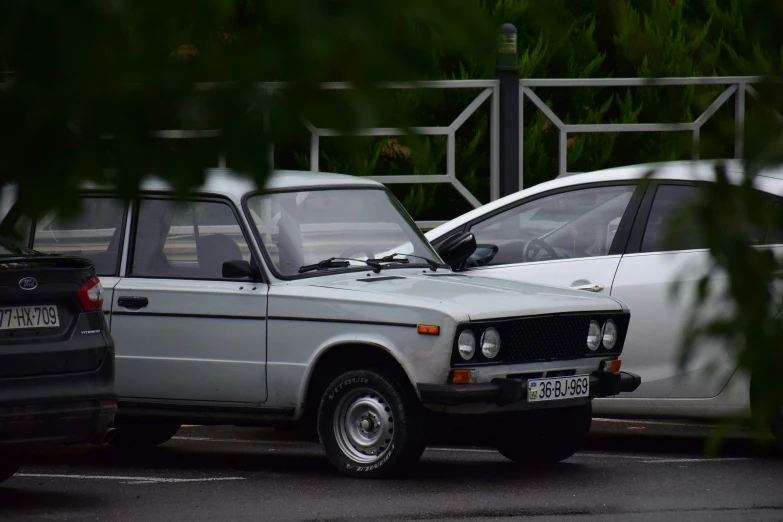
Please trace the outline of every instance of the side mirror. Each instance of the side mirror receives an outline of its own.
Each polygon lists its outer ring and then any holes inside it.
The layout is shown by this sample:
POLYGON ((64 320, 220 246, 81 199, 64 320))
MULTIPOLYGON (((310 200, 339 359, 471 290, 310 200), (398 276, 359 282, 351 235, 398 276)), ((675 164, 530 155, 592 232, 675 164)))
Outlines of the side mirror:
POLYGON ((447 240, 437 248, 438 253, 443 260, 455 270, 461 268, 463 263, 475 252, 477 246, 474 234, 471 232, 465 232, 447 240))
POLYGON ((257 270, 253 268, 249 262, 244 260, 233 260, 231 261, 225 261, 222 266, 222 277, 228 279, 257 278, 259 274, 257 270))
POLYGON ((499 251, 499 246, 492 244, 478 244, 476 250, 470 257, 476 261, 476 266, 485 266, 490 264, 499 251))

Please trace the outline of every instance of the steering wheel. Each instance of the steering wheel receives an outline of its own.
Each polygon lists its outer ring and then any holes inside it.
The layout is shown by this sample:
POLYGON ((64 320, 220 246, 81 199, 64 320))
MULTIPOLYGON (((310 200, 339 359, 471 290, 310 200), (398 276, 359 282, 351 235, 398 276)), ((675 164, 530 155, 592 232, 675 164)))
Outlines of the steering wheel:
POLYGON ((374 258, 374 253, 370 250, 366 249, 366 247, 353 247, 344 252, 336 257, 341 258, 354 258, 358 254, 364 254, 368 260, 369 259, 374 258))
POLYGON ((538 248, 535 249, 535 254, 530 251, 535 247, 543 248, 544 251, 549 255, 549 259, 553 260, 559 258, 557 252, 547 242, 542 239, 532 239, 523 248, 523 262, 537 261, 532 257, 538 254, 538 248))

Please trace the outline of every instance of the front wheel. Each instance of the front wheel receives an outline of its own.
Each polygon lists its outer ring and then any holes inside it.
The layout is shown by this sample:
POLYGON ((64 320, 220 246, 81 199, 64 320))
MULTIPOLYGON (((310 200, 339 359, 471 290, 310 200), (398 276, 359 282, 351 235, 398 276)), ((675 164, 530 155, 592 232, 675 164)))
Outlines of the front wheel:
POLYGON ((518 413, 511 416, 504 425, 498 427, 499 432, 496 438, 496 447, 503 456, 515 462, 530 464, 547 464, 559 462, 567 459, 577 452, 584 444, 589 434, 592 418, 592 405, 589 403, 582 406, 518 413))
POLYGON ((344 373, 338 377, 326 388, 319 407, 317 425, 319 438, 331 464, 342 474, 355 477, 379 478, 400 472, 418 461, 424 451, 426 439, 423 424, 423 409, 411 387, 395 374, 382 370, 355 370, 344 373))
POLYGON ((0 453, 0 484, 11 477, 18 471, 22 464, 22 460, 20 456, 10 454, 0 453))
POLYGON ((181 423, 173 421, 153 419, 125 418, 119 416, 115 418, 114 426, 116 429, 116 434, 110 444, 118 448, 138 450, 147 449, 157 446, 166 442, 172 438, 178 431, 181 427, 181 423))

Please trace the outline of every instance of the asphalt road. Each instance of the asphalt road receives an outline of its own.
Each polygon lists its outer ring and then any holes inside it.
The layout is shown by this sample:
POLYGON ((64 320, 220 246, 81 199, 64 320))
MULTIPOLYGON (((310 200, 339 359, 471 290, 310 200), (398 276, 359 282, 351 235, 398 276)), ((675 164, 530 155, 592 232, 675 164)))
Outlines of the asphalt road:
POLYGON ((756 449, 744 433, 735 434, 719 455, 705 456, 701 451, 707 428, 675 423, 598 421, 588 448, 565 462, 545 469, 529 469, 510 463, 494 451, 485 448, 432 446, 409 478, 392 480, 361 480, 336 477, 317 445, 296 434, 268 430, 213 427, 184 427, 174 440, 144 455, 123 455, 108 447, 69 448, 37 452, 19 474, 0 487, 0 519, 4 521, 30 520, 187 521, 461 521, 560 520, 575 521, 678 520, 697 521, 783 520, 783 459, 772 451, 756 449))

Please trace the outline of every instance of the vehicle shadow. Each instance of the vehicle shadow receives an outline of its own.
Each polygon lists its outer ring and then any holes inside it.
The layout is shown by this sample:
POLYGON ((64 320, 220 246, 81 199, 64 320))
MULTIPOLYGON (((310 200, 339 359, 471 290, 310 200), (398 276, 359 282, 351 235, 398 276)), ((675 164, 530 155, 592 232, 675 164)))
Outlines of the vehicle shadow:
POLYGON ((773 459, 783 459, 783 453, 772 440, 758 441, 748 438, 724 438, 715 452, 708 449, 708 439, 703 437, 645 435, 601 435, 590 437, 584 450, 593 450, 640 453, 645 454, 681 454, 697 457, 701 456, 710 457, 739 457, 773 459))
MULTIPOLYGON (((219 444, 202 447, 163 446, 142 452, 120 451, 105 447, 51 450, 34 453, 27 465, 32 468, 45 465, 46 472, 65 473, 78 466, 79 473, 110 475, 178 476, 190 472, 240 475, 253 480, 274 480, 283 476, 296 477, 296 483, 332 481, 339 478, 319 446, 306 444, 293 447, 272 447, 246 446, 232 449, 219 444)), ((596 471, 588 465, 566 462, 539 469, 514 464, 498 454, 487 452, 466 456, 461 452, 449 456, 441 452, 428 452, 420 462, 399 478, 379 481, 367 481, 363 479, 342 479, 359 484, 382 484, 405 483, 406 490, 416 490, 416 485, 448 491, 463 483, 468 475, 471 482, 490 482, 494 484, 519 484, 532 479, 534 473, 537 481, 547 477, 558 480, 581 480, 592 475, 596 471)))

